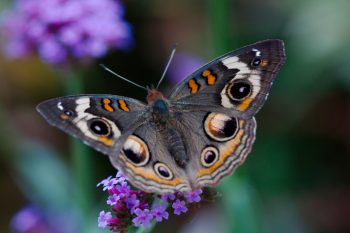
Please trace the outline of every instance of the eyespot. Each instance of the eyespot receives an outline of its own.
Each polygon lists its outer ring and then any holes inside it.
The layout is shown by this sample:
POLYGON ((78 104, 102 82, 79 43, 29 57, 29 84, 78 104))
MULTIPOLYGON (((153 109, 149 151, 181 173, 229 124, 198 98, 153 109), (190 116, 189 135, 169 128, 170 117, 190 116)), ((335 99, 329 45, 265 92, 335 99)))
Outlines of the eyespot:
POLYGON ((252 89, 251 84, 246 81, 234 81, 228 86, 227 91, 228 96, 233 100, 238 101, 240 101, 250 96, 252 89))
POLYGON ((201 154, 201 164, 205 167, 210 167, 217 161, 219 157, 219 153, 217 149, 215 147, 209 146, 204 149, 201 154))
POLYGON ((95 119, 90 120, 88 125, 89 125, 90 130, 96 135, 99 136, 108 136, 111 134, 111 130, 110 126, 106 121, 99 118, 95 118, 95 119))
POLYGON ((73 112, 70 110, 66 110, 65 109, 64 114, 69 117, 73 116, 73 112))
POLYGON ((261 59, 257 57, 255 57, 252 62, 251 65, 254 66, 259 66, 261 63, 261 59))
POLYGON ((173 175, 171 171, 165 164, 159 162, 154 165, 154 169, 157 175, 163 179, 170 180, 173 178, 173 175))
POLYGON ((210 138, 215 140, 218 141, 227 141, 233 138, 236 134, 238 130, 238 122, 236 118, 232 118, 224 114, 218 113, 210 113, 206 118, 204 124, 204 129, 207 134, 210 138))
POLYGON ((122 150, 122 155, 129 161, 136 166, 142 166, 148 163, 150 156, 149 152, 148 147, 143 140, 138 137, 134 135, 130 135, 124 144, 122 150))
POLYGON ((66 121, 70 119, 74 114, 73 111, 69 110, 64 110, 64 112, 63 109, 63 108, 60 104, 59 107, 60 105, 60 109, 61 111, 62 109, 63 113, 62 112, 59 116, 61 120, 66 121))

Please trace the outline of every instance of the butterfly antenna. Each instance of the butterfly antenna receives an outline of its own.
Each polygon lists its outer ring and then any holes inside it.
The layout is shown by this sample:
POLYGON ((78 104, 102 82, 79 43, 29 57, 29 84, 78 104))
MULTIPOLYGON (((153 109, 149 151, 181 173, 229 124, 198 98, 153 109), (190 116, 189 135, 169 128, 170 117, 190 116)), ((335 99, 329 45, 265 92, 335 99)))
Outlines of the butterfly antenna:
POLYGON ((176 51, 177 44, 175 44, 173 48, 169 59, 162 75, 156 87, 157 89, 163 80, 168 69, 173 58, 176 51))
POLYGON ((107 67, 103 64, 100 64, 101 67, 107 71, 123 80, 132 84, 136 86, 145 90, 147 90, 147 88, 136 83, 131 81, 124 77, 116 73, 107 67))

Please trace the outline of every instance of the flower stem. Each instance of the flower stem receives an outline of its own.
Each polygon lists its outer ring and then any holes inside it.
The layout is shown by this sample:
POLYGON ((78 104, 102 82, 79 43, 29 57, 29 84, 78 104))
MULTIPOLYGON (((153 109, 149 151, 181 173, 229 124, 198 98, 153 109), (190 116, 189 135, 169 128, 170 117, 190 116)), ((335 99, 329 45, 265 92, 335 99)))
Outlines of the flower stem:
POLYGON ((152 221, 151 224, 152 225, 147 228, 142 227, 142 226, 138 228, 137 229, 134 233, 148 233, 152 232, 152 231, 156 225, 156 221, 152 221))
POLYGON ((213 54, 212 55, 217 56, 221 54, 226 53, 228 49, 232 49, 235 43, 234 42, 231 34, 234 29, 234 20, 230 18, 230 13, 231 6, 230 8, 231 1, 227 0, 207 0, 206 9, 207 15, 209 28, 208 29, 210 35, 213 35, 209 38, 211 42, 209 48, 213 48, 213 54))
MULTIPOLYGON (((85 215, 81 217, 87 217, 88 213, 91 213, 92 206, 91 203, 93 203, 93 196, 94 190, 92 189, 93 185, 93 179, 92 158, 88 148, 81 142, 76 139, 72 138, 70 140, 70 153, 72 157, 73 171, 75 182, 75 192, 74 196, 75 198, 74 202, 75 202, 80 212, 85 215)), ((64 88, 65 94, 70 95, 75 95, 83 93, 83 80, 82 73, 74 70, 70 70, 65 72, 63 76, 64 84, 64 88)))

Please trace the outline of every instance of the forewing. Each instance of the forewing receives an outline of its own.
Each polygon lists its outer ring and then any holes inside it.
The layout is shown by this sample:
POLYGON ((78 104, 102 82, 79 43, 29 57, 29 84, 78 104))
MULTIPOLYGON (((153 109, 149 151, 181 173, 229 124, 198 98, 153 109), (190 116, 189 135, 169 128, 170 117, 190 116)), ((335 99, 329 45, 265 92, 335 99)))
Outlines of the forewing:
POLYGON ((62 130, 68 134, 80 139, 86 144, 99 151, 107 155, 112 156, 119 154, 120 147, 128 135, 132 133, 134 129, 145 121, 144 115, 146 110, 146 105, 136 100, 120 96, 104 95, 82 95, 78 96, 70 96, 51 99, 41 103, 37 107, 38 112, 52 125, 62 130))
POLYGON ((203 111, 217 111, 247 119, 251 118, 261 107, 265 101, 269 93, 272 83, 275 78, 276 74, 285 61, 285 54, 283 41, 279 40, 265 40, 242 48, 224 55, 205 65, 180 83, 171 94, 170 98, 179 109, 187 109, 203 111))

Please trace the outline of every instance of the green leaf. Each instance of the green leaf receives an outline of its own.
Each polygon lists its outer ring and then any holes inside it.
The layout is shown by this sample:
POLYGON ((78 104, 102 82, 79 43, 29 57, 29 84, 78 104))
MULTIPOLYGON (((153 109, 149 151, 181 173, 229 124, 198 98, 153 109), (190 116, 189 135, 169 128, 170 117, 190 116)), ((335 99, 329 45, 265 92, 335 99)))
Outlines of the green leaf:
POLYGON ((33 143, 27 143, 21 145, 13 162, 13 165, 16 172, 16 179, 19 186, 28 199, 42 207, 51 209, 54 208, 63 208, 70 205, 71 199, 70 191, 72 187, 71 180, 67 166, 57 153, 50 149, 41 145, 33 143))

